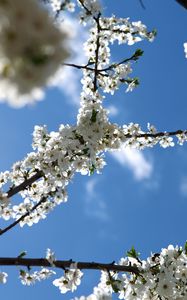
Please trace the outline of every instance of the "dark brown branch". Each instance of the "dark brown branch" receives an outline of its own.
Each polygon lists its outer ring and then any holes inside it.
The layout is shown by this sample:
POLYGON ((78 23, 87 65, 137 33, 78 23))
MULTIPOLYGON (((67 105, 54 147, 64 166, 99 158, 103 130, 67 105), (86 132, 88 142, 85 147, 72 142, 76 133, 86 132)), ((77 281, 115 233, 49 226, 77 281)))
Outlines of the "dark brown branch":
MULTIPOLYGON (((41 171, 37 171, 33 176, 27 179, 19 185, 10 189, 7 193, 9 198, 13 196, 19 192, 25 189, 31 185, 33 183, 40 178, 44 176, 43 172, 41 171)), ((178 130, 176 131, 166 132, 148 133, 136 134, 134 135, 130 134, 126 134, 125 136, 126 138, 130 138, 153 137, 153 138, 155 137, 172 136, 180 134, 187 134, 187 130, 178 130)), ((108 68, 101 70, 96 70, 99 72, 108 70, 112 67, 108 67, 108 68)), ((123 62, 119 63, 120 64, 123 62)))
POLYGON ((88 16, 89 15, 92 16, 95 21, 97 22, 97 18, 91 13, 93 12, 89 10, 84 3, 84 1, 83 0, 79 0, 79 2, 86 12, 88 16))
MULTIPOLYGON (((16 266, 37 267, 54 267, 64 269, 69 268, 71 264, 75 262, 71 260, 66 261, 58 260, 54 261, 54 265, 51 265, 47 259, 41 258, 40 259, 36 258, 32 258, 6 257, 2 257, 4 258, 0 258, 0 265, 12 266, 16 266)), ((92 262, 77 262, 77 268, 80 269, 101 270, 113 271, 122 272, 130 272, 135 274, 139 274, 140 272, 137 267, 133 266, 125 266, 112 264, 92 262)))
MULTIPOLYGON (((19 185, 10 189, 7 193, 9 198, 13 196, 19 192, 25 189, 31 185, 33 183, 40 178, 44 176, 43 172, 41 171, 37 171, 33 176, 27 179, 19 185)), ((126 134, 125 137, 128 138, 138 138, 145 137, 143 138, 150 137, 154 137, 152 138, 167 136, 174 136, 180 134, 187 134, 187 130, 176 130, 178 131, 166 132, 148 133, 136 134, 134 135, 130 134, 126 134)), ((104 71, 108 70, 109 68, 108 69, 102 70, 104 71)), ((101 70, 98 70, 99 73, 101 70)))
POLYGON ((79 2, 81 5, 85 10, 87 14, 92 16, 95 21, 97 25, 97 39, 96 44, 95 57, 94 74, 94 82, 93 80, 94 87, 94 91, 98 90, 97 89, 97 82, 98 68, 99 52, 100 42, 100 38, 99 34, 101 29, 100 22, 99 22, 101 15, 101 11, 100 13, 99 11, 97 16, 94 16, 90 10, 85 5, 83 0, 79 0, 79 2))
POLYGON ((168 132, 164 132, 150 133, 134 134, 135 135, 131 134, 126 134, 125 137, 128 138, 138 138, 145 137, 143 138, 149 137, 153 137, 153 138, 166 136, 166 137, 179 135, 182 134, 186 134, 187 136, 187 130, 178 130, 176 131, 168 132))
POLYGON ((3 229, 0 229, 0 235, 2 235, 13 228, 14 227, 19 223, 25 219, 25 217, 29 216, 31 212, 32 213, 37 207, 41 206, 39 205, 43 203, 48 199, 45 197, 43 197, 37 204, 33 206, 33 208, 23 215, 18 219, 14 222, 9 225, 3 229))
POLYGON ((121 61, 117 63, 114 63, 107 67, 103 69, 99 69, 97 70, 99 74, 100 72, 102 76, 103 75, 102 72, 108 71, 116 68, 116 67, 126 63, 126 62, 134 60, 135 62, 137 59, 137 55, 133 54, 131 57, 124 59, 121 61))
POLYGON ((185 8, 187 9, 187 0, 176 0, 177 2, 185 8))
POLYGON ((96 20, 97 26, 97 39, 96 43, 95 58, 94 76, 94 91, 98 90, 97 89, 97 83, 98 67, 99 54, 100 40, 100 29, 101 29, 99 20, 101 15, 102 14, 99 14, 96 20))
POLYGON ((29 186, 37 180, 43 176, 43 172, 41 171, 37 171, 36 174, 35 174, 31 177, 27 179, 19 185, 15 187, 11 188, 10 189, 7 193, 8 194, 8 198, 12 197, 13 196, 19 192, 23 190, 29 186))
POLYGON ((90 68, 89 65, 91 64, 83 65, 79 65, 71 63, 62 63, 63 66, 68 66, 73 67, 79 69, 84 69, 92 71, 94 71, 94 68, 90 68))
MULTIPOLYGON (((162 137, 166 136, 166 137, 179 135, 182 134, 186 134, 187 136, 187 130, 176 130, 178 131, 164 132, 151 133, 133 134, 127 134, 124 136, 128 139, 133 138, 146 138, 150 137, 154 138, 158 137, 162 137)), ((35 181, 44 175, 43 174, 41 171, 38 171, 35 175, 30 178, 26 180, 18 186, 8 192, 9 197, 13 196, 14 195, 20 191, 24 189, 30 185, 35 181)), ((37 210, 35 209, 41 205, 39 204, 41 204, 48 200, 47 199, 46 197, 43 197, 37 204, 33 206, 34 207, 14 222, 3 229, 0 229, 0 235, 2 235, 13 228, 14 227, 19 223, 24 220, 25 216, 26 217, 35 210, 37 210)))
MULTIPOLYGON (((102 69, 97 69, 97 73, 101 73, 102 76, 102 72, 104 72, 115 68, 120 65, 132 60, 137 60, 137 57, 134 53, 131 57, 124 59, 121 61, 117 63, 113 63, 107 67, 102 69)), ((84 69, 95 72, 95 68, 93 68, 89 67, 89 64, 85 65, 79 65, 71 63, 64 63, 61 65, 66 66, 73 67, 79 69, 84 69)))

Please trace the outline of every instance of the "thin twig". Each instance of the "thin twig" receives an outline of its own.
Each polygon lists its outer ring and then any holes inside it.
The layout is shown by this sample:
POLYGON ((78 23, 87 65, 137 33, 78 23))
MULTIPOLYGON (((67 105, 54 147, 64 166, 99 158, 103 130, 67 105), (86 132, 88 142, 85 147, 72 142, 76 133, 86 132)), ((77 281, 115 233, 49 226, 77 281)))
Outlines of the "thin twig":
POLYGON ((98 69, 98 71, 97 69, 98 73, 100 73, 111 70, 112 69, 116 68, 116 67, 121 65, 129 61, 134 60, 135 60, 136 55, 135 57, 134 53, 130 58, 124 59, 118 63, 114 63, 110 65, 110 66, 103 69, 98 69))
POLYGON ((179 130, 175 131, 169 132, 164 132, 150 133, 134 134, 135 135, 131 134, 126 134, 125 137, 128 138, 140 138, 145 137, 143 138, 149 137, 153 137, 153 138, 166 136, 166 137, 170 136, 174 136, 182 134, 186 134, 187 136, 187 130, 179 130))
POLYGON ((140 3, 142 8, 145 9, 146 9, 145 4, 144 6, 143 0, 139 0, 140 3))
POLYGON ((80 0, 79 1, 79 2, 81 5, 85 10, 88 15, 92 16, 95 21, 97 22, 97 18, 91 13, 93 12, 89 10, 84 3, 84 1, 80 0))
POLYGON ((25 217, 27 217, 31 213, 38 207, 43 203, 46 202, 47 198, 45 197, 43 197, 37 204, 33 206, 31 210, 30 210, 19 218, 14 222, 9 225, 3 229, 0 229, 0 235, 2 235, 13 228, 14 227, 19 223, 25 219, 25 217))
POLYGON ((97 83, 98 67, 99 55, 100 39, 100 24, 99 20, 101 15, 99 12, 97 19, 96 18, 97 28, 97 39, 96 43, 95 58, 94 76, 94 83, 93 81, 94 87, 94 91, 98 90, 97 89, 97 83))
POLYGON ((91 68, 87 66, 90 64, 83 65, 79 65, 71 63, 62 63, 63 66, 68 66, 73 67, 79 69, 84 69, 92 71, 94 71, 94 68, 91 68))
MULTIPOLYGON (((44 176, 43 172, 42 171, 38 171, 38 172, 28 179, 27 179, 19 185, 10 189, 7 193, 9 198, 13 196, 19 192, 25 189, 31 185, 33 183, 40 178, 44 176)), ((152 138, 167 136, 174 136, 182 134, 187 134, 187 130, 175 130, 177 131, 165 132, 150 133, 134 134, 126 134, 125 137, 128 138, 138 138, 145 137, 143 138, 150 137, 154 137, 152 138)), ((107 69, 99 70, 98 71, 98 72, 105 71, 109 69, 110 68, 105 68, 107 69)))

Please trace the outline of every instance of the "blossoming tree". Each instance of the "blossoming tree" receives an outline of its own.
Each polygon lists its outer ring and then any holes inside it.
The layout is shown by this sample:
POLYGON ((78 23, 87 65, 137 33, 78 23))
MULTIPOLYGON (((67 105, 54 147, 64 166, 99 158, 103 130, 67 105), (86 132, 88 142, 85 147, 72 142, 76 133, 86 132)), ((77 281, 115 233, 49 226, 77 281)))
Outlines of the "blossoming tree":
MULTIPOLYGON (((80 107, 77 117, 77 122, 73 125, 60 125, 59 130, 50 132, 46 126, 35 126, 33 134, 32 151, 22 160, 13 164, 12 170, 0 173, 0 217, 9 223, 0 230, 0 236, 4 235, 18 225, 23 226, 31 226, 43 219, 57 206, 67 201, 67 187, 75 174, 91 175, 95 172, 100 172, 105 164, 104 152, 109 151, 116 151, 122 148, 139 149, 151 148, 158 144, 163 148, 172 147, 177 143, 181 145, 187 141, 187 130, 159 131, 149 122, 145 131, 138 123, 132 123, 120 125, 111 122, 109 112, 104 106, 104 100, 125 85, 127 93, 133 91, 139 83, 138 78, 131 76, 133 64, 139 60, 143 53, 141 49, 136 50, 128 56, 118 61, 112 59, 112 44, 124 44, 130 46, 145 40, 152 43, 156 34, 155 30, 149 31, 141 21, 135 21, 131 22, 129 18, 119 18, 115 16, 106 17, 100 3, 96 0, 83 0, 71 1, 47 0, 43 1, 27 0, 27 6, 23 5, 24 0, 2 0, 0 4, 0 80, 1 100, 14 107, 22 107, 40 99, 43 93, 42 88, 50 83, 53 76, 63 67, 71 68, 82 72, 82 89, 80 97, 80 107), (68 44, 68 30, 63 26, 63 21, 67 16, 67 12, 77 14, 82 25, 87 27, 88 37, 83 47, 86 58, 86 64, 71 63, 71 50, 68 44), (14 197, 19 193, 19 203, 15 202, 14 197)), ((44 258, 27 258, 24 251, 16 257, 0 257, 0 266, 20 266, 19 275, 21 282, 26 286, 53 276, 53 285, 57 286, 62 294, 70 291, 74 292, 81 283, 84 269, 100 270, 100 281, 89 296, 82 296, 81 299, 110 299, 114 293, 121 299, 156 299, 187 299, 187 243, 182 247, 170 245, 142 261, 138 253, 133 246, 118 262, 106 263, 89 262, 69 260, 58 260, 53 251, 48 248, 44 258), (59 279, 55 277, 57 267, 61 269, 62 273, 59 279), (32 269, 37 266, 37 270, 32 269)), ((8 274, 1 270, 0 277, 1 283, 6 283, 8 274)), ((184 44, 186 54, 186 44, 184 44)))

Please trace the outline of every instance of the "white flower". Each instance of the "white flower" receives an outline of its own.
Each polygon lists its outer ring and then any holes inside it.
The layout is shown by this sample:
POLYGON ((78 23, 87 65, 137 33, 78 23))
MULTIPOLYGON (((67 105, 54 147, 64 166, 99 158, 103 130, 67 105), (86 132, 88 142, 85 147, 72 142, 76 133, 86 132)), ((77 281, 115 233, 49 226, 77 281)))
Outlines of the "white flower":
POLYGON ((54 12, 59 11, 61 7, 61 0, 51 0, 50 2, 52 3, 50 3, 52 8, 54 12))
POLYGON ((93 292, 93 293, 86 297, 85 296, 81 296, 80 298, 75 297, 73 300, 112 300, 112 294, 109 293, 104 289, 100 287, 94 287, 93 292))
POLYGON ((52 266, 54 266, 54 263, 56 259, 55 257, 55 253, 51 251, 52 250, 48 248, 46 252, 46 258, 51 265, 52 266))
POLYGON ((65 293, 68 291, 72 291, 72 292, 76 290, 78 285, 80 285, 81 281, 81 277, 83 276, 83 273, 73 265, 71 266, 74 268, 67 270, 65 270, 65 275, 59 278, 54 280, 53 283, 55 286, 59 287, 61 293, 65 293))
POLYGON ((4 272, 0 272, 0 283, 1 283, 5 284, 7 281, 8 274, 4 272))
POLYGON ((36 277, 36 279, 40 281, 40 280, 44 280, 48 279, 51 275, 53 275, 57 273, 53 271, 46 268, 43 268, 39 271, 34 272, 34 274, 36 277))
POLYGON ((94 287, 93 294, 94 295, 96 300, 112 300, 112 294, 101 287, 94 287))
POLYGON ((161 142, 159 142, 161 147, 166 148, 171 146, 172 148, 174 145, 173 139, 174 138, 165 136, 159 141, 161 142))
POLYGON ((35 283, 37 278, 35 274, 32 274, 28 272, 24 271, 21 270, 20 272, 20 276, 19 276, 21 280, 21 282, 23 285, 27 285, 29 286, 35 283))
POLYGON ((187 59, 187 43, 186 41, 183 45, 184 47, 185 56, 187 59))
POLYGON ((169 299, 173 299, 175 294, 176 294, 175 289, 175 282, 172 277, 170 278, 168 278, 167 274, 163 273, 157 278, 159 278, 158 287, 157 285, 156 291, 160 297, 168 297, 169 299))
POLYGON ((29 286, 33 284, 37 281, 45 280, 49 278, 51 275, 56 274, 55 272, 46 268, 42 268, 40 271, 36 271, 33 273, 28 272, 21 270, 20 272, 20 276, 21 282, 23 285, 27 285, 29 286))

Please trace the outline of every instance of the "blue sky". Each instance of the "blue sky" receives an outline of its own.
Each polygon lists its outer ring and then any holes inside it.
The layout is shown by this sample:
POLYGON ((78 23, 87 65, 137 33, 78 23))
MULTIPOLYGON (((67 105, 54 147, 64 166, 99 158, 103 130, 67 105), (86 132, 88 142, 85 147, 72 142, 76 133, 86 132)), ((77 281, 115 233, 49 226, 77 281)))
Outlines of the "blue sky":
MULTIPOLYGON (((59 259, 66 259, 107 262, 117 261, 133 244, 145 259, 151 252, 156 252, 170 244, 175 244, 183 245, 186 239, 187 185, 187 145, 166 149, 158 147, 140 152, 130 153, 124 151, 116 156, 106 153, 107 165, 100 176, 96 174, 89 177, 78 175, 74 177, 68 188, 69 199, 67 203, 58 207, 44 220, 32 227, 16 228, 1 237, 0 242, 1 256, 17 256, 21 251, 26 250, 29 257, 43 257, 47 248, 51 248, 59 259)), ((144 49, 144 55, 134 66, 134 75, 139 77, 141 84, 134 92, 126 94, 122 87, 113 97, 107 97, 106 106, 111 109, 111 121, 121 124, 132 122, 138 122, 145 130, 148 122, 155 125, 159 131, 183 129, 187 129, 186 117, 187 113, 187 61, 184 56, 183 44, 187 39, 187 12, 174 1, 167 0, 163 1, 144 0, 145 11, 140 5, 138 0, 119 0, 117 1, 103 1, 106 15, 114 14, 120 17, 129 17, 134 21, 142 20, 150 30, 156 28, 158 32, 157 37, 153 43, 145 42, 137 44, 130 49, 126 46, 114 47, 113 57, 123 60, 129 52, 139 48, 144 49)), ((13 162, 21 159, 31 150, 32 134, 34 125, 46 124, 50 130, 57 130, 60 124, 75 124, 78 107, 76 101, 80 87, 79 78, 77 74, 72 74, 69 83, 69 94, 65 91, 54 88, 47 91, 45 100, 38 103, 34 106, 20 109, 14 109, 4 104, 0 104, 0 138, 1 142, 0 153, 0 159, 1 171, 9 169, 13 162)), ((76 295, 89 295, 92 291, 92 287, 97 283, 98 273, 91 271, 86 272, 82 284, 74 294, 62 295, 56 287, 52 286, 51 280, 39 283, 31 287, 22 286, 17 279, 19 268, 1 267, 1 270, 9 273, 8 284, 0 286, 0 295, 5 299, 15 298, 20 300, 49 299, 57 300, 64 299, 71 299, 76 295)), ((0 227, 7 225, 0 219, 0 227)), ((81 45, 78 54, 82 53, 81 45)))

